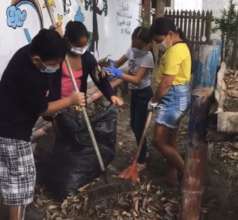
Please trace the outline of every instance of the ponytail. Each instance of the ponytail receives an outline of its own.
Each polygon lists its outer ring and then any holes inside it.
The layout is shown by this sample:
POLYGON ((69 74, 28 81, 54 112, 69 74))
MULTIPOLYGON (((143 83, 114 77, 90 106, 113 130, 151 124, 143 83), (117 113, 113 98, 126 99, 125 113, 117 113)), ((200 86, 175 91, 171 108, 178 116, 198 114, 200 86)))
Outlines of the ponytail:
POLYGON ((176 32, 177 33, 178 33, 180 38, 185 42, 187 42, 187 39, 184 33, 181 28, 178 28, 176 32))

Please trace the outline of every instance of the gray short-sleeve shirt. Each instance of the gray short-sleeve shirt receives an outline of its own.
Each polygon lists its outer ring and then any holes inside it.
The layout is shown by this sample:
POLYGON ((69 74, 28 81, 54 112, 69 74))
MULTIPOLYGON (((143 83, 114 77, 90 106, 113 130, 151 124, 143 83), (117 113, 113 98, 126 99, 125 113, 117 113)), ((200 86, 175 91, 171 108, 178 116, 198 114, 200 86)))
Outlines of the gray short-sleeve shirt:
POLYGON ((149 51, 145 51, 134 48, 130 48, 125 55, 126 56, 128 60, 129 72, 130 75, 136 74, 140 67, 142 67, 146 68, 146 72, 144 77, 139 85, 135 85, 131 83, 129 84, 129 88, 132 89, 142 89, 147 87, 151 85, 152 70, 153 70, 155 63, 154 65, 154 61, 152 53, 149 51))

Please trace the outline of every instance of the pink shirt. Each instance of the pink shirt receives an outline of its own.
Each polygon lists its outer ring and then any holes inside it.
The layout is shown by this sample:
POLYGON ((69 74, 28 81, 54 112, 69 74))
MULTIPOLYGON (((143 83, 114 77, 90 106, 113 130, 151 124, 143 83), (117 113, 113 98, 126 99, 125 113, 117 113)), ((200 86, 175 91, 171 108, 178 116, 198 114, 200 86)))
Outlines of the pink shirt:
MULTIPOLYGON (((62 70, 61 87, 61 96, 63 97, 67 97, 71 95, 74 90, 73 84, 71 80, 70 75, 68 72, 67 67, 65 63, 64 62, 62 66, 62 70)), ((82 76, 83 72, 84 71, 80 70, 78 71, 73 71, 74 75, 75 78, 79 89, 80 89, 81 83, 80 77, 82 76)))

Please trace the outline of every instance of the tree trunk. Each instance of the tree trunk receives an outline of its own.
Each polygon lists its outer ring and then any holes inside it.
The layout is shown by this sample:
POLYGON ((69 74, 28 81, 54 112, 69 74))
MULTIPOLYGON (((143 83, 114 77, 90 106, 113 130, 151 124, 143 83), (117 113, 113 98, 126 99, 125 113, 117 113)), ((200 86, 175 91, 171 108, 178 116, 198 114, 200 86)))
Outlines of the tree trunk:
POLYGON ((204 187, 204 180, 207 161, 207 151, 208 145, 206 140, 207 130, 208 116, 216 81, 217 69, 219 65, 219 58, 220 54, 219 46, 215 45, 205 45, 200 47, 199 53, 200 53, 199 59, 197 67, 195 67, 192 96, 192 104, 189 123, 189 142, 188 151, 185 166, 184 180, 182 194, 182 208, 180 218, 180 220, 199 220, 201 216, 201 204, 204 187), (207 62, 212 59, 212 62, 207 62))
POLYGON ((182 209, 181 220, 200 220, 201 205, 202 195, 204 190, 203 186, 206 167, 207 159, 207 147, 206 136, 207 120, 211 101, 212 89, 201 88, 193 92, 192 101, 191 117, 190 122, 190 126, 189 130, 190 140, 186 163, 185 166, 184 181, 183 190, 182 209))
POLYGON ((164 16, 165 2, 165 0, 156 0, 156 17, 160 17, 164 16))
POLYGON ((151 0, 144 0, 143 3, 143 9, 142 16, 143 22, 143 26, 148 27, 151 25, 151 7, 152 3, 151 5, 151 0))

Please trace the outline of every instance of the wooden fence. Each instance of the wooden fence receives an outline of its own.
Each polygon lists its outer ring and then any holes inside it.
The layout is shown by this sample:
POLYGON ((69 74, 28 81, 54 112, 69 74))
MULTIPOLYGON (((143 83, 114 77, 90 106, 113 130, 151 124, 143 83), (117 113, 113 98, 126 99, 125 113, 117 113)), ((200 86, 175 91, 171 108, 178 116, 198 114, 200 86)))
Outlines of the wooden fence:
POLYGON ((202 44, 210 42, 211 31, 212 27, 213 16, 211 11, 190 11, 168 10, 166 11, 165 12, 165 16, 170 18, 173 20, 177 27, 181 29, 184 33, 190 45, 193 54, 195 54, 195 52, 199 50, 199 45, 202 44))

